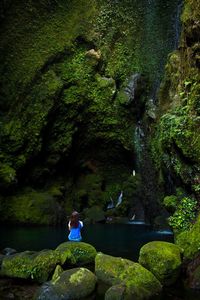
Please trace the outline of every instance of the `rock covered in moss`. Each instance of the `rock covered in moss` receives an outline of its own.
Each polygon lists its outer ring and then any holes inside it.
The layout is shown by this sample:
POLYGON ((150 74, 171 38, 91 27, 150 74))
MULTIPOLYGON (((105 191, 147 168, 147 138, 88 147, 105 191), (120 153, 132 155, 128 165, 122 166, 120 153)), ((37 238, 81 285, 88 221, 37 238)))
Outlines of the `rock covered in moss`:
POLYGON ((59 277, 55 280, 44 284, 39 291, 36 296, 36 300, 57 300, 62 299, 73 300, 77 299, 78 300, 88 296, 94 291, 97 280, 95 275, 92 272, 85 268, 75 268, 62 272, 59 277))
POLYGON ((27 251, 8 256, 4 256, 2 263, 1 270, 1 274, 9 277, 18 278, 31 279, 40 283, 47 281, 54 270, 57 264, 61 264, 71 259, 69 252, 66 254, 62 253, 62 255, 59 251, 49 250, 44 250, 39 252, 35 252, 27 251))
POLYGON ((105 300, 120 300, 124 299, 125 292, 125 288, 126 288, 124 284, 117 284, 119 285, 114 285, 112 286, 106 291, 105 296, 105 300))
POLYGON ((81 242, 64 242, 57 247, 56 250, 62 253, 66 253, 65 252, 70 250, 74 258, 75 259, 73 263, 79 265, 83 265, 88 264, 94 262, 95 257, 97 253, 95 248, 91 245, 87 243, 81 242))
POLYGON ((182 15, 182 33, 180 41, 180 48, 173 52, 169 57, 165 70, 165 78, 161 85, 159 93, 159 113, 160 117, 156 125, 153 139, 151 139, 153 154, 155 162, 158 166, 158 170, 164 170, 165 179, 171 171, 176 182, 181 181, 183 185, 189 187, 199 199, 199 189, 200 145, 199 114, 200 110, 199 99, 200 84, 199 65, 199 33, 200 27, 199 23, 200 11, 199 3, 194 0, 185 0, 182 15))
POLYGON ((56 282, 57 280, 60 276, 63 271, 64 271, 60 265, 57 265, 55 269, 54 273, 52 277, 52 282, 56 282))
POLYGON ((115 257, 101 253, 98 253, 95 259, 95 273, 99 279, 108 284, 112 285, 116 284, 120 282, 119 277, 122 272, 130 266, 134 264, 134 262, 130 261, 130 260, 119 257, 115 257))
POLYGON ((200 215, 199 215, 195 223, 190 230, 184 231, 176 236, 175 244, 176 243, 182 250, 183 248, 183 254, 184 258, 191 258, 191 259, 199 252, 200 248, 200 234, 199 236, 200 228, 200 215))
POLYGON ((146 244, 141 248, 139 258, 139 263, 152 272, 161 283, 165 285, 170 285, 175 283, 180 273, 181 261, 181 252, 179 247, 174 244, 166 242, 158 241, 154 241, 146 244))
POLYGON ((109 256, 102 253, 98 253, 95 260, 95 272, 98 278, 99 279, 106 283, 114 286, 107 292, 106 299, 147 299, 161 292, 162 286, 156 277, 149 271, 139 264, 129 260, 118 257, 109 256), (117 293, 119 298, 114 298, 117 293), (124 296, 121 298, 119 296, 120 294, 124 296))

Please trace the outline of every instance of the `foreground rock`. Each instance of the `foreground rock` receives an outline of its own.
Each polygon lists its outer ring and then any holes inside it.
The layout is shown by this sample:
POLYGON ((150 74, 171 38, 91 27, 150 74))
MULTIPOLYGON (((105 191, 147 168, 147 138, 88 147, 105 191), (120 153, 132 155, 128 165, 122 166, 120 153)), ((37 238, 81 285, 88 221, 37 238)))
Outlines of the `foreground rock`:
POLYGON ((42 283, 48 280, 50 276, 54 272, 56 265, 60 264, 61 265, 68 264, 70 265, 75 264, 76 261, 73 255, 69 249, 64 250, 66 251, 52 250, 43 250, 39 252, 31 251, 26 251, 8 256, 4 256, 2 260, 1 271, 1 275, 13 278, 31 279, 40 283, 42 283))
POLYGON ((67 261, 71 262, 71 258, 72 256, 70 252, 60 253, 59 251, 49 250, 44 250, 39 252, 35 252, 27 251, 8 256, 5 256, 2 262, 1 269, 1 273, 2 275, 14 278, 32 279, 40 283, 42 283, 48 280, 50 275, 52 274, 57 264, 63 264, 67 261))
POLYGON ((176 282, 180 272, 181 262, 180 248, 177 246, 171 243, 159 241, 155 241, 148 243, 141 248, 140 253, 139 259, 139 263, 152 272, 161 283, 168 286, 176 282))
POLYGON ((153 274, 140 265, 129 260, 118 257, 114 257, 100 253, 98 253, 95 260, 95 272, 98 278, 99 279, 108 284, 113 285, 106 293, 106 300, 117 299, 148 299, 153 296, 161 292, 162 287, 160 283, 153 274))
POLYGON ((61 244, 55 249, 61 253, 65 253, 65 252, 70 250, 75 260, 74 259, 74 264, 81 265, 90 264, 88 263, 93 263, 96 255, 97 254, 96 250, 92 245, 82 242, 66 242, 61 244))
POLYGON ((42 283, 49 280, 55 270, 57 265, 63 266, 68 269, 72 265, 83 265, 94 262, 96 254, 96 249, 89 244, 80 242, 81 243, 67 242, 59 245, 56 250, 44 250, 39 252, 31 251, 26 251, 7 256, 5 255, 1 257, 2 262, 1 264, 0 275, 14 278, 31 279, 40 283, 42 283))
POLYGON ((65 299, 70 300, 81 299, 90 295, 94 291, 97 280, 96 276, 92 272, 85 268, 75 268, 63 272, 53 280, 44 284, 38 292, 35 299, 40 300, 56 300, 65 299))

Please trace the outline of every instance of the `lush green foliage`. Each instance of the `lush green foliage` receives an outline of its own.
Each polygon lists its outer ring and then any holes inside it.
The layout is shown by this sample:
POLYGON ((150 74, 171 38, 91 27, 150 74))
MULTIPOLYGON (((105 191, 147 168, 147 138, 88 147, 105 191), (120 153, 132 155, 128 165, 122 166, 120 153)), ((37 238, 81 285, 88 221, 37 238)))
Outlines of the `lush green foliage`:
POLYGON ((177 208, 173 215, 169 217, 169 225, 177 232, 179 232, 190 229, 192 225, 192 223, 195 219, 197 206, 197 201, 193 198, 187 197, 183 197, 179 203, 178 202, 177 208))

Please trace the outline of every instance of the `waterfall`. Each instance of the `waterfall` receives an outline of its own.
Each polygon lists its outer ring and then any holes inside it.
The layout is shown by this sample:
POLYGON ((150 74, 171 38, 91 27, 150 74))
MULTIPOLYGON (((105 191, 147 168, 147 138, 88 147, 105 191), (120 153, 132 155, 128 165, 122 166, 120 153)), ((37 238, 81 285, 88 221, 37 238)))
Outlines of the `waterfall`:
POLYGON ((181 29, 181 25, 180 18, 182 10, 183 3, 182 2, 182 1, 178 4, 176 12, 174 19, 175 19, 174 22, 174 49, 177 49, 178 47, 180 35, 181 29))
POLYGON ((110 202, 107 207, 107 209, 113 209, 115 206, 112 198, 110 196, 110 202))
POLYGON ((123 195, 123 191, 122 190, 117 200, 116 206, 115 204, 114 206, 114 202, 112 198, 113 197, 110 197, 110 201, 108 205, 107 204, 107 209, 113 209, 118 207, 122 202, 123 195))
POLYGON ((118 198, 116 206, 117 207, 122 203, 123 193, 123 192, 122 190, 118 198))

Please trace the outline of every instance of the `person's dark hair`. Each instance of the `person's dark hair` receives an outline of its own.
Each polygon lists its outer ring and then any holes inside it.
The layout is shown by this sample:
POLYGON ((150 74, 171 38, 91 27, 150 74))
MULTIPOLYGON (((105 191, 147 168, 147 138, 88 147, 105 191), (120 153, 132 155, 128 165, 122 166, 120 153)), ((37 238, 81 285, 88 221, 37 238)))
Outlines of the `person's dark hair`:
POLYGON ((79 223, 79 213, 77 211, 73 211, 75 212, 72 212, 70 219, 70 226, 76 228, 78 227, 79 223))

